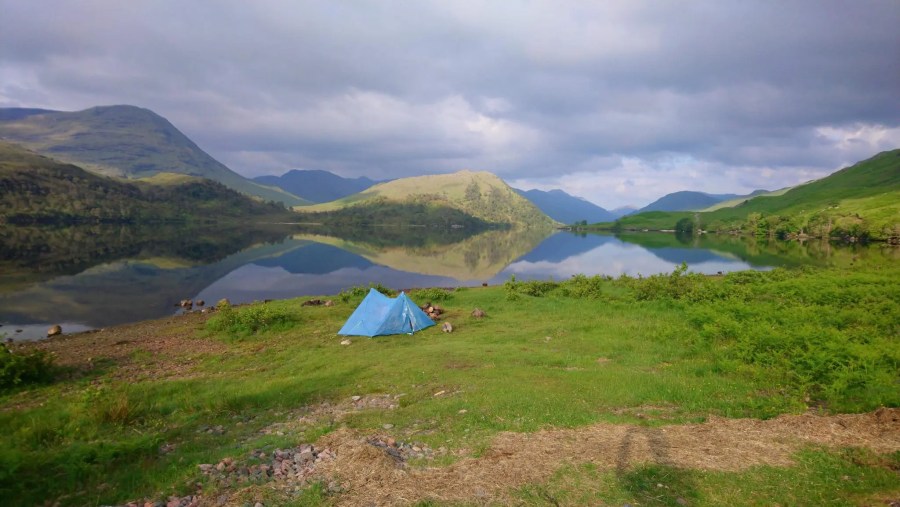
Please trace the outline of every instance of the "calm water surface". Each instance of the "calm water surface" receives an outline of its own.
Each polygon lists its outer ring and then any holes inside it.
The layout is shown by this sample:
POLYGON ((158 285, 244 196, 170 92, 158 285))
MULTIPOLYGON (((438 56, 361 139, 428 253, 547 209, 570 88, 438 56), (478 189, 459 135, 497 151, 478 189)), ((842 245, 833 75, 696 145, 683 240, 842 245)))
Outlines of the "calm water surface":
POLYGON ((224 297, 235 303, 313 295, 333 295, 348 287, 377 283, 397 289, 438 286, 447 287, 502 283, 513 275, 518 279, 565 279, 575 274, 598 275, 647 275, 669 272, 685 261, 691 271, 709 274, 740 270, 827 263, 854 256, 892 256, 877 247, 841 247, 826 243, 760 242, 718 237, 680 238, 670 234, 641 233, 620 235, 578 234, 567 232, 495 230, 474 234, 464 232, 403 228, 330 232, 281 228, 248 230, 111 227, 78 227, 63 229, 33 228, 0 228, 0 333, 18 340, 41 338, 51 324, 61 324, 66 333, 162 317, 178 312, 174 304, 183 299, 202 299, 211 304, 224 297))

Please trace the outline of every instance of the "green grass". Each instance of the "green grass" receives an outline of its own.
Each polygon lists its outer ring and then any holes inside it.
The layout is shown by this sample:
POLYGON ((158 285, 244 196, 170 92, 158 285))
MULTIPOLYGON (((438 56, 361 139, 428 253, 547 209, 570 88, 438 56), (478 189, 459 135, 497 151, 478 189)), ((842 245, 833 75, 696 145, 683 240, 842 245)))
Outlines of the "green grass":
MULTIPOLYGON (((414 335, 354 339, 344 347, 335 333, 358 304, 363 291, 350 291, 346 303, 334 297, 335 307, 300 307, 302 300, 281 301, 235 309, 235 323, 197 332, 223 341, 228 352, 195 356, 185 376, 167 379, 150 374, 122 382, 114 364, 90 376, 0 396, 0 496, 28 505, 59 498, 62 505, 98 505, 188 491, 186 484, 198 480, 197 466, 267 445, 285 446, 313 440, 333 428, 327 425, 272 436, 258 433, 267 424, 287 421, 289 411, 323 401, 336 401, 370 393, 402 394, 395 410, 352 412, 341 423, 368 433, 390 423, 398 434, 415 431, 415 439, 436 448, 483 450, 499 431, 531 432, 546 427, 577 427, 601 421, 655 426, 704 420, 708 415, 766 418, 809 409, 851 413, 900 404, 900 343, 900 264, 861 260, 852 267, 735 273, 713 279, 682 272, 647 278, 578 277, 567 283, 525 282, 452 292, 440 303, 455 332, 446 335, 436 326, 414 335), (222 436, 197 431, 220 423, 228 429, 222 436), (175 451, 161 456, 157 449, 164 443, 176 443, 175 451), (488 315, 478 321, 468 315, 477 306, 488 315), (269 325, 266 315, 290 316, 269 325)), ((602 470, 561 472, 555 482, 521 490, 523 501, 538 504, 545 493, 579 503, 579 494, 597 494, 601 501, 654 503, 642 492, 654 481, 667 482, 681 498, 700 504, 756 502, 747 489, 763 488, 758 504, 841 498, 852 504, 853 495, 885 489, 884 465, 838 453, 812 450, 793 469, 759 468, 739 473, 684 471, 656 467, 619 474, 602 470), (593 484, 582 493, 575 479, 593 484), (856 482, 830 482, 847 474, 856 482), (808 492, 822 485, 818 497, 808 492)), ((420 305, 437 293, 425 291, 411 295, 420 305)), ((660 506, 678 499, 666 494, 660 506)), ((313 492, 311 503, 325 494, 313 492)))
POLYGON ((899 492, 896 470, 900 467, 900 454, 895 453, 886 457, 855 449, 831 451, 815 448, 809 448, 796 455, 796 465, 786 468, 759 466, 740 472, 689 470, 661 465, 647 465, 625 470, 601 470, 591 464, 561 467, 545 484, 533 484, 519 489, 517 497, 526 506, 567 505, 633 505, 677 507, 681 505, 702 506, 769 506, 773 505, 820 506, 881 505, 886 498, 896 498, 899 492))

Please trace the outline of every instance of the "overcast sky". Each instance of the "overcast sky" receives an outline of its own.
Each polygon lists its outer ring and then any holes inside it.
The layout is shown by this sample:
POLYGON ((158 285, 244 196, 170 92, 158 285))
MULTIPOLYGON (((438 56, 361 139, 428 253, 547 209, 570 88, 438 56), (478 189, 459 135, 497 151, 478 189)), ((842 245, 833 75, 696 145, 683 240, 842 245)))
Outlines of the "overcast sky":
POLYGON ((900 145, 900 1, 605 1, 601 2, 425 1, 101 1, 0 0, 0 106, 80 110, 96 105, 129 104, 147 107, 167 118, 213 156, 243 175, 280 174, 292 168, 325 169, 342 175, 387 178, 470 169, 492 171, 519 188, 561 188, 608 208, 629 204, 643 205, 666 193, 686 189, 723 193, 779 188, 826 175, 836 169, 900 145))

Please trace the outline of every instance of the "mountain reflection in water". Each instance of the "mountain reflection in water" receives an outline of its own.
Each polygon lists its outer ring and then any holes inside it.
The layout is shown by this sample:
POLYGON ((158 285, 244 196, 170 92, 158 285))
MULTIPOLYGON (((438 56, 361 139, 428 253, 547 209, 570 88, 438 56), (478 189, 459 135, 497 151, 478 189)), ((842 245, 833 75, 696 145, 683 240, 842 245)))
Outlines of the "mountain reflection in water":
POLYGON ((669 234, 596 235, 526 229, 505 229, 476 232, 403 227, 338 230, 267 226, 250 229, 96 226, 60 228, 0 227, 0 333, 18 339, 41 338, 49 325, 60 323, 67 332, 145 320, 175 314, 174 304, 183 298, 202 299, 212 304, 224 297, 235 303, 313 295, 333 295, 351 286, 375 283, 398 289, 437 286, 444 287, 501 283, 513 275, 522 279, 564 279, 574 274, 641 275, 669 272, 685 261, 692 271, 705 273, 831 262, 852 256, 887 255, 878 248, 840 247, 827 243, 759 242, 730 237, 682 238, 669 234))

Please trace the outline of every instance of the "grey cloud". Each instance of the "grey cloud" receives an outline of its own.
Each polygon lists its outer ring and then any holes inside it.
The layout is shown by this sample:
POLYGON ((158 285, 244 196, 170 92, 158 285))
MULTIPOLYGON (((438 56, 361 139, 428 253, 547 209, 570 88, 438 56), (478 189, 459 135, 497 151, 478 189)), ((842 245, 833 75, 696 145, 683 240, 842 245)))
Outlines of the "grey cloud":
MULTIPOLYGON (((900 33, 895 28, 900 6, 894 1, 696 2, 500 2, 199 2, 149 1, 23 2, 0 0, 0 105, 80 109, 99 104, 130 103, 148 107, 169 118, 212 154, 242 173, 281 172, 292 167, 323 168, 350 176, 395 177, 469 167, 494 171, 511 180, 542 181, 568 173, 598 174, 622 170, 621 159, 637 159, 655 167, 658 178, 679 178, 677 161, 696 160, 718 181, 729 170, 743 186, 766 183, 761 171, 780 171, 782 181, 797 180, 812 171, 826 172, 900 142, 900 33), (855 135, 853 129, 881 129, 885 135, 855 135)), ((585 195, 602 204, 604 195, 585 195)))

